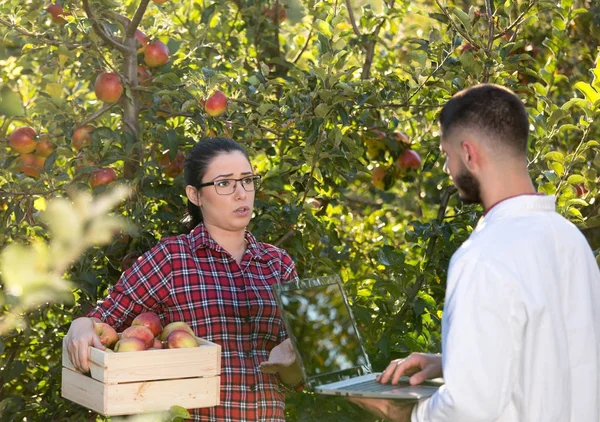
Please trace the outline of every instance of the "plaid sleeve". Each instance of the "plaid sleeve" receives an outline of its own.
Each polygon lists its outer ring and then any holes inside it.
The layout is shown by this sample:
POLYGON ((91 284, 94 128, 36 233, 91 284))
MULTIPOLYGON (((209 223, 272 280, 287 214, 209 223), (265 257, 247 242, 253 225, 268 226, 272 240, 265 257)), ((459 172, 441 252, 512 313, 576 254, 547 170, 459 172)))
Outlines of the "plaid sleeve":
MULTIPOLYGON (((295 264, 290 255, 286 251, 282 249, 281 252, 281 282, 285 283, 291 281, 298 279, 298 276, 296 271, 295 264)), ((288 338, 287 332, 284 324, 282 320, 280 322, 281 327, 279 333, 278 339, 280 343, 288 338)))
POLYGON ((161 242, 140 257, 135 264, 123 273, 116 285, 110 288, 107 297, 96 306, 87 316, 98 318, 112 326, 118 331, 130 325, 135 316, 143 312, 157 310, 169 295, 172 275, 171 268, 171 257, 167 243, 161 242))

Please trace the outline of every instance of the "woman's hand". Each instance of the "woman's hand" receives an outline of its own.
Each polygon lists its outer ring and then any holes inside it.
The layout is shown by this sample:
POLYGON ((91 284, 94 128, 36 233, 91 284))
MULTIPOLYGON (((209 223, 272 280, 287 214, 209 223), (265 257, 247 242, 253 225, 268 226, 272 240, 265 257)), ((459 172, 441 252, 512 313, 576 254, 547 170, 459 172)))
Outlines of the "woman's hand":
POLYGON ((66 337, 66 345, 70 360, 77 369, 85 373, 89 372, 89 345, 101 350, 105 349, 95 331, 93 319, 83 317, 73 320, 66 337))
POLYGON ((270 353, 268 361, 263 362, 259 365, 259 369, 264 373, 269 374, 274 374, 279 372, 284 368, 290 368, 296 361, 296 355, 290 340, 287 339, 273 348, 270 353))
POLYGON ((290 340, 288 338, 271 350, 268 361, 263 362, 259 365, 259 369, 264 373, 269 374, 278 374, 281 381, 289 386, 297 386, 302 380, 302 372, 296 360, 296 355, 290 340))
POLYGON ((411 385, 416 385, 421 383, 428 379, 443 377, 441 355, 436 354, 413 353, 406 358, 393 360, 383 372, 377 378, 377 382, 386 383, 397 384, 401 376, 411 376, 409 381, 411 385))

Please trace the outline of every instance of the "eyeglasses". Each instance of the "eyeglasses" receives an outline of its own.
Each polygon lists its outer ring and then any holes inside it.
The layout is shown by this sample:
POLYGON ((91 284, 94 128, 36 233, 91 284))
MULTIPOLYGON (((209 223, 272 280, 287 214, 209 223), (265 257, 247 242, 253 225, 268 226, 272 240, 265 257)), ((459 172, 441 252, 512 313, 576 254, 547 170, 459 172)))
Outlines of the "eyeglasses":
POLYGON ((237 182, 241 182, 241 185, 246 192, 251 192, 256 190, 259 188, 261 181, 261 175, 251 175, 243 178, 237 179, 222 179, 211 182, 203 183, 198 186, 198 188, 214 185, 217 194, 222 195, 230 195, 234 193, 237 185, 237 182))

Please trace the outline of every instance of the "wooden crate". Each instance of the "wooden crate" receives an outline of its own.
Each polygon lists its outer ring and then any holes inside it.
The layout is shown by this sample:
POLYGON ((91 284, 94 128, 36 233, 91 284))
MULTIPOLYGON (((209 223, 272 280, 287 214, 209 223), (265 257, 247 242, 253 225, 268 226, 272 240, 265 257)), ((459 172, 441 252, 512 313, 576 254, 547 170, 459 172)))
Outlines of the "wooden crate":
POLYGON ((106 416, 125 415, 164 411, 175 405, 189 408, 211 407, 219 404, 220 394, 221 346, 197 337, 199 346, 195 348, 167 349, 119 353, 105 352, 90 346, 90 375, 84 374, 75 369, 70 361, 63 338, 62 363, 62 381, 61 392, 63 397, 106 416))

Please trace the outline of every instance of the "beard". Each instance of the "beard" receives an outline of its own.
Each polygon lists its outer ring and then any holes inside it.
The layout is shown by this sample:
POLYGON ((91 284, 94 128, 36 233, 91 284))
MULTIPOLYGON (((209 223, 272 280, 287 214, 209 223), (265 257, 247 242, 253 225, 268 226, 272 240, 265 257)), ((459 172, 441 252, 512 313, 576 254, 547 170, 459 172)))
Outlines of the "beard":
POLYGON ((453 179, 454 184, 458 190, 459 196, 462 201, 467 204, 482 204, 481 195, 481 191, 479 182, 470 171, 465 168, 463 168, 461 172, 453 179))

